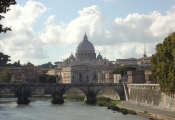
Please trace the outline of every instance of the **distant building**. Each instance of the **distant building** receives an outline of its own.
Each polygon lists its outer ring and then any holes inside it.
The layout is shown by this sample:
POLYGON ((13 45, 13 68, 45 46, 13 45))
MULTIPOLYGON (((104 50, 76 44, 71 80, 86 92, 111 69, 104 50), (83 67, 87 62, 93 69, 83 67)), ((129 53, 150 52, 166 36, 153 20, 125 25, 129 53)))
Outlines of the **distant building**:
POLYGON ((152 74, 151 70, 146 70, 144 71, 145 75, 145 79, 146 83, 155 83, 155 81, 151 75, 152 74))
POLYGON ((150 62, 151 56, 148 57, 146 54, 143 54, 143 57, 142 57, 138 59, 137 58, 137 63, 138 65, 146 68, 150 68, 151 66, 151 60, 150 62))
POLYGON ((46 74, 51 75, 57 76, 61 76, 61 70, 63 69, 57 68, 53 69, 48 70, 46 74))
POLYGON ((28 62, 27 64, 22 66, 22 71, 24 72, 25 76, 25 81, 30 83, 37 82, 38 77, 42 74, 42 69, 40 68, 35 67, 32 63, 28 62))
POLYGON ((98 73, 98 83, 105 83, 106 82, 105 75, 107 71, 102 71, 104 72, 98 73))
POLYGON ((141 83, 145 83, 145 76, 144 71, 140 70, 142 71, 127 71, 128 81, 129 84, 138 83, 136 84, 141 83))
POLYGON ((4 70, 6 68, 11 71, 12 74, 11 78, 13 81, 14 82, 22 82, 22 77, 24 73, 23 72, 20 66, 19 67, 13 66, 5 66, 7 67, 3 66, 5 67, 0 67, 0 72, 1 74, 4 70))
POLYGON ((98 74, 98 83, 114 83, 114 76, 112 72, 113 71, 104 71, 99 73, 98 74))
MULTIPOLYGON (((102 73, 104 71, 108 71, 114 68, 114 64, 105 58, 104 59, 100 53, 96 56, 95 49, 92 43, 90 42, 85 34, 83 39, 79 44, 77 47, 75 55, 75 57, 72 52, 68 59, 63 60, 63 62, 56 62, 57 66, 58 64, 58 69, 62 70, 61 71, 61 79, 62 83, 98 83, 98 73, 102 73)), ((48 71, 48 74, 52 74, 53 73, 55 74, 56 69, 48 71)), ((105 76, 107 77, 108 81, 110 81, 111 77, 111 76, 110 72, 109 74, 105 76)))
POLYGON ((105 75, 106 83, 114 83, 114 76, 112 72, 113 71, 107 71, 105 75))
POLYGON ((137 63, 137 59, 135 58, 129 58, 127 59, 116 59, 115 67, 119 67, 124 65, 125 66, 137 66, 138 64, 137 63))
POLYGON ((114 83, 121 83, 119 82, 123 79, 122 78, 121 74, 114 74, 114 83))
POLYGON ((92 82, 92 80, 97 78, 97 77, 94 73, 94 76, 91 76, 91 68, 89 66, 83 65, 73 65, 75 66, 64 67, 62 70, 61 74, 62 78, 62 82, 65 83, 87 83, 92 82))

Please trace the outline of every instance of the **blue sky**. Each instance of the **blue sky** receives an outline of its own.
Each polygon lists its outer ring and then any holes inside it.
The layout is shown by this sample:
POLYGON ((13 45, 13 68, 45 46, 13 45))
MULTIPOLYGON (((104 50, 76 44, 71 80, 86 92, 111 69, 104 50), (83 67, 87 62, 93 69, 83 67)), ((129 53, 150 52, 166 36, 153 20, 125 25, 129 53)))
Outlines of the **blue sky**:
POLYGON ((149 55, 154 54, 155 44, 162 42, 165 37, 170 33, 174 31, 175 25, 175 0, 110 0, 52 0, 51 2, 47 0, 34 0, 30 1, 26 0, 17 0, 18 5, 12 6, 10 11, 5 16, 6 18, 1 22, 6 26, 11 26, 13 31, 6 34, 0 34, 0 42, 1 46, 0 49, 3 53, 11 56, 12 62, 20 60, 22 64, 26 63, 29 61, 36 65, 37 65, 49 62, 49 61, 53 63, 62 59, 66 59, 71 53, 75 53, 77 45, 81 42, 85 32, 87 33, 89 39, 95 46, 96 53, 100 53, 109 60, 113 61, 120 58, 128 58, 133 57, 137 58, 142 57, 144 44, 146 44, 147 54, 149 55))

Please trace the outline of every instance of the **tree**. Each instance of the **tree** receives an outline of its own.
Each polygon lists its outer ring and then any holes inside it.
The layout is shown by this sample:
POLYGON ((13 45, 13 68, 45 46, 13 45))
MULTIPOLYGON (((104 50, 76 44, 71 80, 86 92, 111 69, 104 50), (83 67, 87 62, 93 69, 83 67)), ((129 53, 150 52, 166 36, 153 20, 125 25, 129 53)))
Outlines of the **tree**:
POLYGON ((5 68, 4 70, 0 75, 0 82, 3 83, 9 83, 11 80, 11 76, 12 74, 9 69, 5 68))
MULTIPOLYGON (((10 6, 13 5, 17 4, 16 3, 16 1, 14 0, 0 0, 0 14, 4 13, 4 14, 10 10, 10 6)), ((9 30, 11 31, 11 28, 7 27, 4 28, 2 24, 0 24, 0 34, 2 32, 6 33, 8 29, 9 30)), ((1 15, 0 16, 0 20, 5 17, 1 15)))
POLYGON ((11 57, 7 55, 4 55, 1 51, 0 53, 0 65, 6 65, 8 61, 12 61, 9 59, 11 57))
POLYGON ((162 92, 163 92, 168 95, 172 95, 175 94, 175 33, 170 34, 168 37, 164 39, 163 43, 160 43, 156 45, 156 53, 152 55, 151 59, 152 67, 151 69, 153 78, 155 79, 160 86, 162 92))
POLYGON ((56 78, 57 76, 45 74, 44 74, 40 76, 39 77, 39 82, 42 83, 56 83, 56 78))
POLYGON ((136 68, 135 67, 127 66, 123 66, 119 67, 113 70, 113 74, 121 74, 122 78, 124 75, 127 75, 127 71, 132 70, 136 70, 136 68))

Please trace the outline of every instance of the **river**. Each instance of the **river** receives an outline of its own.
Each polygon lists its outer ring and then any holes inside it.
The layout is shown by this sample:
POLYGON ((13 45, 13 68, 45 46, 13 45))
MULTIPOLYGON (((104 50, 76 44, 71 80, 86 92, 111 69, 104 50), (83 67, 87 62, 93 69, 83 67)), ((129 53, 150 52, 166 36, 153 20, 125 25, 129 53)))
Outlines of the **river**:
POLYGON ((1 98, 0 101, 0 120, 147 120, 149 119, 142 116, 134 115, 124 115, 120 113, 116 112, 114 112, 111 110, 106 109, 106 107, 102 107, 96 106, 87 105, 83 102, 79 101, 65 100, 65 103, 62 105, 52 105, 48 99, 36 99, 35 102, 32 102, 28 105, 17 105, 14 98, 1 98))

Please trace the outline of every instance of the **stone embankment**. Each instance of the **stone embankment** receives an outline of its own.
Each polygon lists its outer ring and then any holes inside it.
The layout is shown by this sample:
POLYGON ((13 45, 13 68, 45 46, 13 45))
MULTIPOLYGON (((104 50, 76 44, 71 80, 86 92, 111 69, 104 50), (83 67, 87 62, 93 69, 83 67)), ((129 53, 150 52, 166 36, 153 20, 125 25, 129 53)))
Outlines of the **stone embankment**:
POLYGON ((168 96, 161 92, 160 87, 158 84, 127 84, 128 93, 129 93, 128 99, 129 101, 142 103, 154 106, 159 106, 163 108, 165 108, 174 109, 175 111, 175 98, 172 96, 168 96))
POLYGON ((161 92, 160 87, 158 84, 124 84, 125 95, 126 97, 126 101, 123 101, 120 105, 119 103, 118 107, 125 108, 130 110, 134 110, 137 114, 146 116, 147 117, 154 120, 175 120, 175 98, 172 96, 168 96, 161 92))
POLYGON ((142 115, 149 118, 153 120, 175 120, 175 111, 172 109, 163 108, 158 106, 152 106, 147 104, 139 103, 139 104, 137 103, 125 101, 124 101, 116 106, 119 106, 117 107, 124 108, 130 110, 131 110, 135 111, 138 115, 142 115))

